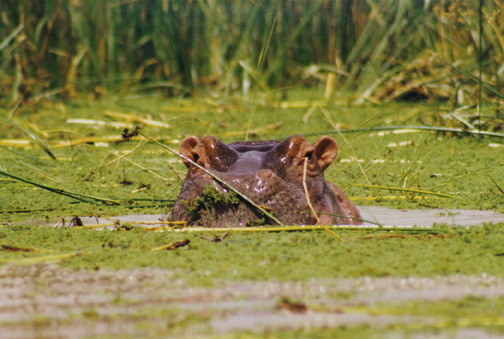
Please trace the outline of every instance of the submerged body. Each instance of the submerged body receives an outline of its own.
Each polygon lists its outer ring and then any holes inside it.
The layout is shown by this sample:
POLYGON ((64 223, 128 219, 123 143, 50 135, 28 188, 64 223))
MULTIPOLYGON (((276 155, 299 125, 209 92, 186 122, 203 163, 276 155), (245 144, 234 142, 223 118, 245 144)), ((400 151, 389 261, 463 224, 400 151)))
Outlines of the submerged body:
POLYGON ((201 225, 213 227, 242 227, 257 224, 275 224, 275 222, 254 206, 230 191, 229 187, 220 183, 193 163, 198 164, 272 214, 285 225, 332 224, 352 225, 361 224, 359 211, 339 188, 324 178, 323 172, 337 157, 337 146, 334 140, 328 137, 321 137, 312 146, 302 136, 296 135, 281 141, 243 141, 226 144, 211 136, 207 136, 200 140, 196 137, 190 137, 183 140, 180 147, 183 161, 188 168, 188 173, 177 201, 170 216, 172 220, 187 221, 189 225, 201 225), (317 215, 312 212, 309 201, 317 215))

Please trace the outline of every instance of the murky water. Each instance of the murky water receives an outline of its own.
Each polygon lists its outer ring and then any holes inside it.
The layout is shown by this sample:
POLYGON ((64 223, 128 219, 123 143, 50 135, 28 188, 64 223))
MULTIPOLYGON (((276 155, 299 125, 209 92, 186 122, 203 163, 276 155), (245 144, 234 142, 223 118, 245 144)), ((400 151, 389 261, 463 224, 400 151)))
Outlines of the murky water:
MULTIPOLYGON (((495 223, 504 222, 504 213, 499 213, 492 211, 472 210, 450 209, 429 209, 407 210, 392 209, 384 207, 370 206, 359 206, 363 219, 371 221, 365 223, 364 226, 373 226, 375 222, 385 226, 410 227, 430 227, 443 224, 451 226, 480 226, 486 223, 495 223)), ((111 224, 115 220, 122 222, 144 222, 143 226, 147 226, 151 223, 166 219, 166 215, 127 215, 114 217, 108 219, 96 217, 80 217, 84 225, 111 224)))
MULTIPOLYGON (((279 282, 275 281, 224 281, 213 287, 198 287, 188 285, 186 281, 176 278, 173 271, 149 268, 112 271, 76 271, 51 264, 31 266, 0 266, 0 333, 2 338, 84 337, 109 336, 132 337, 153 337, 157 335, 171 335, 179 337, 214 334, 219 335, 239 331, 262 333, 273 330, 320 327, 351 326, 366 324, 373 326, 398 326, 405 324, 436 326, 444 322, 443 317, 377 314, 373 308, 383 304, 410 301, 425 301, 458 300, 469 295, 490 298, 504 296, 504 279, 486 276, 456 276, 433 278, 369 278, 279 282), (293 312, 278 308, 279 302, 286 297, 303 303, 308 307, 305 312, 293 312)), ((481 329, 458 329, 460 334, 477 333, 479 337, 487 337, 488 333, 481 329)))
POLYGON ((379 223, 384 225, 397 226, 414 226, 425 227, 443 224, 451 226, 474 226, 483 225, 483 223, 493 223, 504 222, 504 213, 499 213, 491 211, 451 209, 428 209, 406 210, 391 209, 386 207, 366 206, 360 206, 359 209, 361 212, 363 219, 379 223))

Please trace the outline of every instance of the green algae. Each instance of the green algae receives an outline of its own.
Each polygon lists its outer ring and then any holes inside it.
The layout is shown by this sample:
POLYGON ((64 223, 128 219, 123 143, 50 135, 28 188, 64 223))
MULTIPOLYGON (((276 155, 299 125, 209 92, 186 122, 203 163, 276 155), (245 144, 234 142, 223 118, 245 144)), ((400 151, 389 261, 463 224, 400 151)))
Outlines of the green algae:
POLYGON ((504 313, 504 297, 487 298, 470 295, 458 300, 431 302, 423 302, 417 301, 377 305, 373 312, 376 314, 405 314, 421 316, 430 316, 441 317, 440 322, 448 326, 451 324, 455 325, 472 326, 486 326, 499 331, 504 332, 504 325, 502 317, 504 313))
MULTIPOLYGON (((386 326, 373 326, 366 324, 354 326, 343 326, 324 328, 313 328, 301 330, 275 331, 273 337, 278 338, 356 338, 396 338, 425 337, 430 338, 445 337, 450 338, 459 337, 468 337, 472 338, 479 337, 500 337, 503 331, 499 328, 484 326, 473 325, 469 327, 467 332, 464 332, 464 327, 446 326, 442 324, 435 326, 424 325, 415 323, 411 325, 405 324, 397 324, 386 326)), ((262 338, 266 335, 272 335, 270 332, 260 334, 254 333, 242 333, 223 337, 225 338, 262 338)))
POLYGON ((501 245, 504 241, 504 224, 468 228, 448 228, 448 233, 432 234, 406 234, 399 231, 338 231, 341 241, 335 241, 333 236, 323 231, 241 234, 233 233, 220 242, 209 242, 193 234, 164 232, 149 232, 139 226, 128 231, 104 231, 70 228, 57 229, 37 226, 0 227, 0 244, 12 247, 34 249, 33 252, 2 250, 0 254, 0 263, 30 264, 52 261, 55 255, 74 254, 59 258, 60 265, 77 269, 129 269, 137 267, 155 267, 172 270, 176 276, 186 279, 193 284, 211 285, 221 280, 300 280, 348 277, 421 276, 431 277, 457 274, 468 275, 486 274, 503 277, 504 259, 501 245), (190 240, 189 244, 172 251, 149 251, 153 248, 184 239, 190 240))

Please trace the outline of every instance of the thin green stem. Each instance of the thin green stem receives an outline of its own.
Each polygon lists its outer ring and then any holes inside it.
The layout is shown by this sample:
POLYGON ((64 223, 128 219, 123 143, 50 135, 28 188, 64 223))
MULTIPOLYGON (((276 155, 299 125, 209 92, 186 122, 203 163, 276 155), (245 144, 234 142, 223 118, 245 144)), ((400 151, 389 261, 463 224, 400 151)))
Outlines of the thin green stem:
POLYGON ((60 195, 67 196, 72 198, 83 202, 87 202, 86 199, 89 199, 109 204, 116 205, 122 205, 119 201, 111 199, 104 198, 92 196, 74 192, 67 191, 38 183, 1 171, 0 170, 0 174, 16 180, 41 188, 60 195))
POLYGON ((401 188, 382 186, 370 185, 354 184, 350 185, 355 186, 369 188, 384 189, 389 190, 402 191, 406 192, 419 193, 438 196, 449 198, 454 198, 454 196, 452 195, 427 191, 415 189, 411 189, 401 188))

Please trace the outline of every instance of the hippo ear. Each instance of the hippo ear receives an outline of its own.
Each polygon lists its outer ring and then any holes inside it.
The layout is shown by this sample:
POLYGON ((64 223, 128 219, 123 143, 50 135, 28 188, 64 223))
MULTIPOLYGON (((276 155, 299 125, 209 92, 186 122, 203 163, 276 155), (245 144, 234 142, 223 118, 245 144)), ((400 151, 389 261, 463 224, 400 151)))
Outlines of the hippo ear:
POLYGON ((278 161, 284 165, 290 165, 291 163, 304 157, 304 149, 307 145, 311 147, 303 137, 299 135, 295 135, 288 138, 281 142, 273 149, 269 153, 272 158, 278 161))
POLYGON ((191 164, 191 162, 186 159, 187 158, 188 158, 193 161, 197 161, 194 156, 193 151, 193 150, 200 142, 199 138, 195 136, 190 136, 182 141, 180 147, 180 154, 181 154, 186 157, 186 158, 182 158, 182 161, 185 166, 189 168, 191 164))
POLYGON ((236 161, 238 157, 238 153, 233 148, 212 136, 205 136, 201 141, 201 145, 203 145, 204 150, 204 154, 200 154, 201 157, 204 158, 207 163, 207 168, 211 168, 223 172, 227 171, 230 166, 236 161))
MULTIPOLYGON (((212 136, 206 136, 200 140, 196 137, 189 137, 183 140, 180 147, 180 153, 191 160, 208 169, 214 169, 220 171, 227 171, 228 167, 235 162, 238 156, 237 152, 228 145, 224 143, 212 136)), ((189 168, 191 166, 191 162, 186 159, 182 158, 183 163, 189 168)))
POLYGON ((338 148, 336 142, 331 138, 327 136, 322 136, 313 145, 315 150, 314 152, 315 158, 323 172, 328 166, 334 162, 337 156, 338 152, 338 148))

